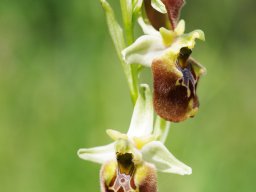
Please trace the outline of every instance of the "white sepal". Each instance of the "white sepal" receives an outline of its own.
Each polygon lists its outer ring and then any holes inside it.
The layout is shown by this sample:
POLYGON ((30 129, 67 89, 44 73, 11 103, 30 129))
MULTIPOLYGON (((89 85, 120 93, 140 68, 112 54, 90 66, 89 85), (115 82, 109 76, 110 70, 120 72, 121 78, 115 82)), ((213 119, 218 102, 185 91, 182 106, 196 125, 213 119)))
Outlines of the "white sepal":
POLYGON ((106 162, 115 158, 115 143, 110 143, 112 144, 108 144, 108 145, 91 148, 85 148, 79 149, 77 153, 80 158, 82 159, 91 161, 97 163, 102 164, 106 162))
POLYGON ((146 137, 152 134, 153 126, 153 112, 152 95, 149 86, 145 84, 141 85, 141 90, 135 105, 130 125, 129 129, 127 134, 129 138, 138 137, 136 138, 141 138, 146 137))
POLYGON ((145 23, 144 19, 141 17, 138 18, 138 23, 142 29, 143 33, 147 35, 154 35, 158 36, 160 35, 159 33, 152 25, 145 23))
POLYGON ((155 165, 157 170, 162 172, 179 174, 180 175, 189 175, 192 173, 192 169, 174 157, 164 145, 162 142, 158 141, 154 141, 147 144, 142 148, 143 160, 153 164, 155 165))
POLYGON ((165 50, 165 47, 162 41, 162 39, 160 35, 159 36, 151 35, 144 35, 140 37, 133 43, 133 44, 126 48, 122 51, 123 58, 126 62, 128 64, 140 64, 147 67, 151 67, 153 59, 162 55, 165 50))

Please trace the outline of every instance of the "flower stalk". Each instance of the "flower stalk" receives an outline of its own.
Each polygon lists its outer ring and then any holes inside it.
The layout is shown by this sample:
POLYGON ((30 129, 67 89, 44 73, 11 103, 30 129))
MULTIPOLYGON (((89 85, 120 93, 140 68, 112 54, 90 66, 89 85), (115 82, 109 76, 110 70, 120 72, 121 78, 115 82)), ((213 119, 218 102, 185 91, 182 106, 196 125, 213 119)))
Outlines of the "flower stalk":
POLYGON ((116 20, 114 12, 109 3, 105 0, 100 0, 106 14, 108 29, 128 83, 131 97, 134 107, 130 125, 126 134, 115 130, 106 130, 113 142, 107 145, 91 148, 87 148, 79 149, 78 156, 82 159, 92 161, 102 165, 100 174, 101 192, 116 192, 120 191, 127 192, 157 192, 157 176, 156 171, 167 173, 172 173, 182 175, 191 175, 192 169, 177 159, 167 148, 164 144, 167 138, 171 123, 169 122, 179 122, 195 115, 199 107, 199 103, 196 91, 200 77, 206 72, 205 68, 193 59, 190 56, 195 45, 195 39, 204 40, 204 33, 200 30, 195 30, 189 33, 185 33, 185 20, 178 20, 181 7, 183 6, 184 0, 151 0, 151 7, 166 17, 168 16, 170 29, 162 27, 155 29, 157 18, 150 17, 155 24, 146 23, 147 18, 142 14, 143 0, 120 0, 120 6, 122 17, 123 29, 116 20), (152 93, 148 84, 140 84, 139 76, 142 66, 151 68, 153 79, 153 90, 152 93), (136 22, 140 25, 144 34, 135 40, 134 35, 134 26, 136 22))
POLYGON ((124 35, 122 27, 120 26, 116 20, 114 12, 112 8, 109 3, 105 0, 100 0, 103 8, 105 11, 107 23, 110 35, 112 40, 115 47, 115 49, 121 64, 125 75, 127 80, 128 86, 130 91, 130 95, 133 103, 135 104, 136 100, 138 96, 138 78, 137 69, 133 66, 127 65, 123 58, 121 54, 121 51, 129 45, 125 42, 128 41, 131 43, 133 42, 133 31, 132 33, 133 27, 132 20, 129 19, 130 15, 128 11, 125 7, 126 0, 121 0, 120 2, 123 7, 123 19, 125 27, 125 34, 127 35, 124 35), (125 37, 126 37, 126 41, 125 41, 125 37))

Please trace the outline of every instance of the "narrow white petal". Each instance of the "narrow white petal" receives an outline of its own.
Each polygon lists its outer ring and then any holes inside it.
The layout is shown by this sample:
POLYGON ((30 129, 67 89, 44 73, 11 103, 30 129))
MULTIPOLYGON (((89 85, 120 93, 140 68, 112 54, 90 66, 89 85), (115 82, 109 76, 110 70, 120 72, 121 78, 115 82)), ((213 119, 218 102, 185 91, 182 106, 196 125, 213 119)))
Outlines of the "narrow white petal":
POLYGON ((160 34, 152 25, 148 24, 145 23, 143 18, 141 17, 139 17, 138 20, 138 22, 144 33, 144 34, 149 35, 154 35, 159 36, 160 34))
POLYGON ((168 12, 167 11, 165 7, 165 6, 161 0, 151 0, 151 6, 158 11, 164 14, 168 12))
POLYGON ((192 169, 174 157, 174 155, 170 153, 168 149, 164 146, 164 144, 159 141, 154 141, 147 144, 142 148, 143 160, 152 163, 156 166, 157 170, 162 172, 173 173, 181 175, 189 175, 192 173, 192 169))
POLYGON ((144 137, 148 136, 152 134, 153 126, 153 112, 152 95, 148 85, 145 84, 141 86, 142 90, 139 96, 135 105, 129 129, 127 135, 132 138, 133 137, 144 137))
POLYGON ((139 37, 133 44, 123 50, 122 53, 124 59, 127 64, 140 64, 147 67, 151 67, 153 59, 162 55, 165 49, 161 36, 149 35, 144 35, 140 37, 139 37))
POLYGON ((110 143, 112 144, 108 144, 108 145, 91 148, 87 148, 79 149, 77 153, 80 158, 86 160, 94 162, 101 164, 105 163, 105 162, 115 158, 115 143, 110 143))
POLYGON ((124 134, 118 131, 110 129, 107 129, 106 132, 111 138, 115 141, 119 139, 126 139, 127 140, 128 139, 126 134, 124 134))

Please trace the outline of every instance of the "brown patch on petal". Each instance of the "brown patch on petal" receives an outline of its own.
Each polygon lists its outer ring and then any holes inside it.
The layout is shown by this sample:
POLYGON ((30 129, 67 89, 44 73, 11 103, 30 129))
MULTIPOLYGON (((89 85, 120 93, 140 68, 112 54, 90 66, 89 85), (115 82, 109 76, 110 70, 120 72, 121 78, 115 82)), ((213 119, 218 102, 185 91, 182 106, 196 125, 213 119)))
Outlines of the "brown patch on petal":
POLYGON ((154 108, 157 114, 161 117, 169 121, 175 122, 179 122, 184 120, 195 115, 199 106, 198 98, 195 91, 197 84, 197 78, 192 68, 188 61, 187 68, 183 69, 175 64, 171 66, 165 63, 164 59, 157 59, 153 61, 152 68, 153 75, 154 81, 154 108), (190 80, 193 79, 194 81, 190 80))
POLYGON ((145 8, 146 13, 149 20, 153 27, 157 30, 158 30, 162 27, 168 28, 167 27, 167 18, 166 14, 163 14, 154 9, 151 5, 151 0, 144 0, 145 8))
POLYGON ((169 18, 172 28, 172 29, 176 29, 175 28, 177 24, 177 22, 179 18, 180 11, 182 7, 184 4, 184 0, 162 0, 165 5, 165 7, 166 7, 169 18))

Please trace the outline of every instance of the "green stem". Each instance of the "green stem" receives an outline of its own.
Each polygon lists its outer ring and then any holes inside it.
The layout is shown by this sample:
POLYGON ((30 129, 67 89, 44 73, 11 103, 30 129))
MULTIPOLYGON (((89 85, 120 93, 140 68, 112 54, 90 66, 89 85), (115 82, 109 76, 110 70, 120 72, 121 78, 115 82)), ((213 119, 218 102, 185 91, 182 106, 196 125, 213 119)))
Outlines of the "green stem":
MULTIPOLYGON (((133 28, 134 24, 133 23, 133 13, 132 0, 120 0, 120 3, 123 21, 125 35, 126 43, 127 46, 131 45, 134 41, 133 28)), ((133 103, 135 104, 136 101, 138 96, 138 70, 137 65, 130 65, 131 73, 130 81, 129 84, 131 96, 133 103)))

